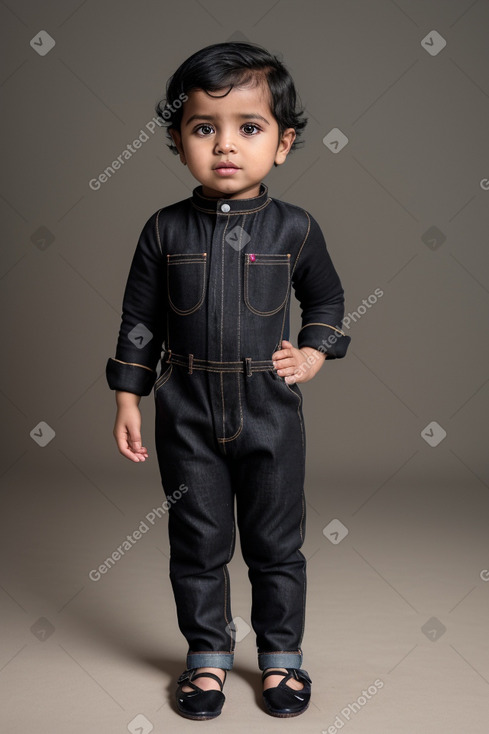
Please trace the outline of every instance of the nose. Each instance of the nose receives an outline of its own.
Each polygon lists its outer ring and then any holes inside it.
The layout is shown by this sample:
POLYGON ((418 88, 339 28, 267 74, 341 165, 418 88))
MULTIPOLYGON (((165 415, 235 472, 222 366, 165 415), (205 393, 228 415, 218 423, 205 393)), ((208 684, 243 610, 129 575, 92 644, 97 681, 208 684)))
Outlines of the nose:
POLYGON ((235 139, 235 135, 231 129, 222 129, 216 138, 215 145, 215 152, 218 153, 231 152, 236 151, 237 145, 235 139))

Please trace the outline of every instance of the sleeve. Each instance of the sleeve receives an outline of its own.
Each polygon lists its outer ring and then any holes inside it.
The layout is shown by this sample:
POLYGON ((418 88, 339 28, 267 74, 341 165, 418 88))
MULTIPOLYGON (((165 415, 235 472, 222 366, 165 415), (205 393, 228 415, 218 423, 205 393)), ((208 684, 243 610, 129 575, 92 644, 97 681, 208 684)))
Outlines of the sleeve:
POLYGON ((306 212, 309 222, 309 228, 296 260, 292 276, 292 284, 301 308, 302 318, 302 327, 298 334, 298 348, 309 346, 326 354, 327 359, 340 358, 344 357, 351 339, 341 329, 342 320, 344 315, 344 292, 338 275, 331 260, 321 229, 315 219, 306 212))
POLYGON ((165 324, 164 276, 163 259, 158 230, 158 211, 146 223, 141 233, 132 261, 123 298, 121 324, 116 349, 115 358, 109 357, 106 366, 106 378, 110 389, 130 392, 143 396, 150 394, 156 379, 156 368, 161 355, 165 324))

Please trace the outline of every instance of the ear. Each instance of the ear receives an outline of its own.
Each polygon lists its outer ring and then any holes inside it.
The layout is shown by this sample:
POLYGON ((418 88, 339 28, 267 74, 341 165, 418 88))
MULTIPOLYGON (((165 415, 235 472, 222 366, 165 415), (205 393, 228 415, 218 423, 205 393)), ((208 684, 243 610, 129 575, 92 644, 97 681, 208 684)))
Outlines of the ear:
POLYGON ((174 128, 170 128, 169 133, 171 137, 173 142, 179 153, 181 162, 186 165, 185 153, 182 145, 180 132, 174 128))
POLYGON ((296 133, 294 128, 289 128, 284 131, 281 137, 279 143, 276 153, 274 161, 277 165, 284 163, 294 141, 296 137, 296 133))

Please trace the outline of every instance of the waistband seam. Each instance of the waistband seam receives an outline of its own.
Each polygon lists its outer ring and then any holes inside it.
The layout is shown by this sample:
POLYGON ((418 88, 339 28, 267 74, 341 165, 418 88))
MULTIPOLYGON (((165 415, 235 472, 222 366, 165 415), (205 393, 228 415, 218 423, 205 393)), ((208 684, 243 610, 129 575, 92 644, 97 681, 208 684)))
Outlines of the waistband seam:
POLYGON ((177 354, 169 350, 163 357, 164 363, 173 364, 180 366, 187 367, 190 375, 196 370, 202 370, 212 372, 244 372, 249 376, 255 371, 272 371, 275 369, 273 365, 273 360, 255 360, 251 357, 245 357, 241 360, 237 361, 225 361, 207 360, 196 358, 193 354, 183 355, 177 354))

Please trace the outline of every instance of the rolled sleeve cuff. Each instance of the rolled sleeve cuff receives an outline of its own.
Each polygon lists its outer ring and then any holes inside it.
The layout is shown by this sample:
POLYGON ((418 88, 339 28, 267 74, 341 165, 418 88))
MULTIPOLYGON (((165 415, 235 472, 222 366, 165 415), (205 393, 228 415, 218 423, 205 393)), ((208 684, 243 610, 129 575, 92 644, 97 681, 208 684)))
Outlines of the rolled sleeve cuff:
POLYGON ((326 354, 328 359, 340 358, 344 357, 352 337, 348 336, 337 327, 322 323, 311 323, 303 326, 298 334, 298 349, 306 346, 311 347, 326 354))
POLYGON ((106 378, 110 389, 134 393, 141 396, 149 395, 156 379, 156 372, 148 367, 134 363, 127 363, 109 357, 106 366, 106 378))

